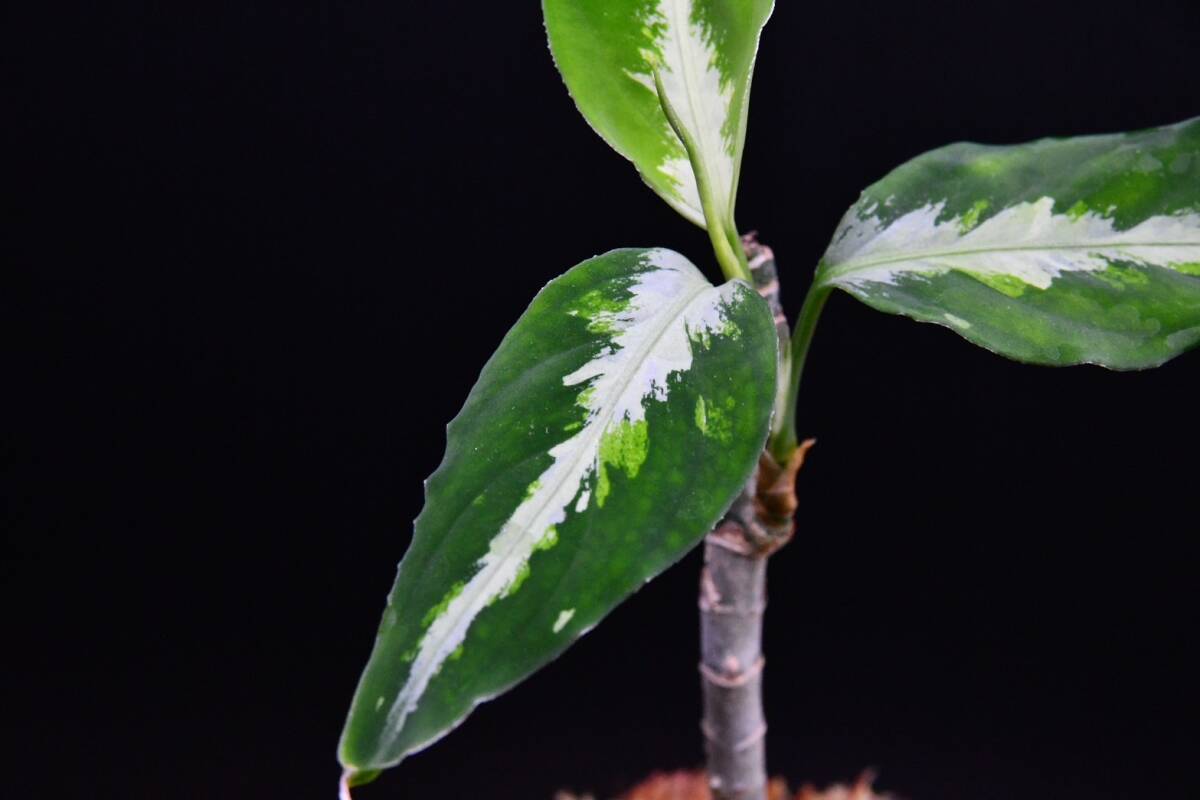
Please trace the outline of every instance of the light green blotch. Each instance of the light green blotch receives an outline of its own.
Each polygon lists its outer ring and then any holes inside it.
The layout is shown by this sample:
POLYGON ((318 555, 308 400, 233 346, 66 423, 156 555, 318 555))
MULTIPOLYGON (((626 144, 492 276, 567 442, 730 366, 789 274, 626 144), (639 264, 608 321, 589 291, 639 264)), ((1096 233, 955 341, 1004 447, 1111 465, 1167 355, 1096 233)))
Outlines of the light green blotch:
POLYGON ((1082 200, 1077 200, 1066 212, 1067 216, 1073 221, 1077 221, 1085 215, 1090 210, 1088 205, 1082 200))
POLYGON ((531 571, 528 559, 522 563, 513 579, 495 599, 500 600, 507 598, 519 590, 521 586, 529 576, 531 571))
POLYGON ((703 396, 698 396, 694 416, 697 427, 706 437, 713 438, 723 443, 729 443, 732 439, 732 413, 736 404, 733 396, 726 397, 723 406, 714 402, 706 401, 703 396))
POLYGON ((568 423, 563 428, 564 432, 574 432, 583 428, 586 424, 592 412, 590 406, 595 393, 595 384, 589 384, 582 389, 575 398, 575 406, 583 411, 582 418, 568 423))
POLYGON ((590 402, 595 392, 595 384, 590 384, 580 391, 576 398, 575 403, 579 407, 590 410, 590 402))
POLYGON ((999 155, 987 155, 976 158, 969 162, 967 166, 970 171, 979 175, 989 177, 994 177, 1004 171, 1006 159, 999 155))
POLYGON ((1182 263, 1174 263, 1170 265, 1170 268, 1181 273, 1194 276, 1200 276, 1200 262, 1186 262, 1182 263))
POLYGON ((582 317, 588 321, 587 329, 592 333, 605 334, 613 332, 615 325, 613 317, 628 308, 630 302, 628 298, 615 299, 605 294, 600 289, 593 289, 580 297, 573 308, 568 311, 570 315, 582 317))
POLYGON ((624 419, 616 425, 608 429, 601 438, 599 449, 597 482, 595 491, 596 501, 602 507, 611 490, 611 482, 607 468, 622 469, 628 478, 634 479, 646 459, 648 451, 648 425, 645 419, 634 422, 624 419))
POLYGON ((462 581, 456 581, 440 602, 431 609, 427 613, 422 620, 422 628, 428 628, 440 616, 445 612, 453 600, 462 592, 466 584, 462 581))
POLYGON ((615 332, 615 328, 614 319, 607 317, 598 317, 589 320, 586 327, 589 332, 598 335, 608 335, 615 332))
POLYGON ((614 298, 607 295, 598 289, 593 289, 580 297, 572 310, 585 317, 589 318, 601 313, 618 313, 626 309, 629 304, 629 298, 614 298))
POLYGON ((401 661, 404 663, 410 663, 414 661, 419 651, 420 643, 419 643, 406 650, 401 656, 401 661))
POLYGON ((983 214, 990 206, 990 201, 982 199, 976 201, 959 219, 959 229, 961 234, 965 234, 977 227, 983 214))
POLYGON ((541 481, 536 479, 527 486, 523 500, 523 502, 531 499, 541 488, 541 481))
POLYGON ((550 525, 546 530, 542 537, 536 543, 534 547, 535 552, 548 550, 555 546, 558 542, 558 534, 556 526, 550 525))
POLYGON ((561 611, 557 616, 552 628, 554 633, 559 633, 575 615, 575 609, 572 608, 561 611))
POLYGON ((1023 295, 1029 285, 1018 277, 1012 275, 995 273, 985 273, 967 272, 966 274, 987 286, 1011 298, 1016 298, 1023 295))
POLYGON ((464 652, 465 644, 461 644, 448 656, 448 660, 452 661, 456 661, 462 658, 464 652))
MULTIPOLYGON (((702 326, 695 330, 688 329, 688 336, 691 341, 706 350, 710 349, 712 344, 712 334, 707 327, 702 326)), ((721 321, 721 327, 716 331, 716 335, 734 340, 740 339, 742 332, 741 328, 733 320, 726 318, 721 321)))
MULTIPOLYGON (((505 599, 518 591, 532 572, 528 558, 521 564, 512 580, 499 595, 493 598, 488 604, 489 606, 498 600, 505 599)), ((556 526, 550 525, 539 539, 534 542, 533 552, 545 551, 555 546, 558 542, 558 534, 556 526)))
POLYGON ((485 501, 486 491, 476 496, 472 501, 472 506, 478 507, 483 505, 485 501))
POLYGON ((1114 264, 1100 272, 1096 273, 1096 276, 1110 285, 1122 290, 1127 286, 1144 286, 1149 284, 1149 276, 1143 271, 1134 268, 1114 264))

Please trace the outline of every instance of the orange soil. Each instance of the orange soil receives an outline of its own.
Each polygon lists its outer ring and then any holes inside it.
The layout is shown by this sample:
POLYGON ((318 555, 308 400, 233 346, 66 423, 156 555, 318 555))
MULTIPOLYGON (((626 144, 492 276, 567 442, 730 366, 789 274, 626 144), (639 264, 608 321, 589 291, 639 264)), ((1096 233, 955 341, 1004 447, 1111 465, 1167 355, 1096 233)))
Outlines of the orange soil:
MULTIPOLYGON (((666 773, 656 773, 621 798, 621 800, 712 800, 704 771, 677 771, 666 773)), ((888 796, 875 794, 871 786, 874 776, 866 771, 853 785, 836 784, 821 792, 807 783, 792 797, 785 781, 779 778, 773 779, 768 790, 768 800, 894 800, 888 796)), ((591 796, 578 796, 566 793, 559 793, 555 800, 592 800, 591 796)))

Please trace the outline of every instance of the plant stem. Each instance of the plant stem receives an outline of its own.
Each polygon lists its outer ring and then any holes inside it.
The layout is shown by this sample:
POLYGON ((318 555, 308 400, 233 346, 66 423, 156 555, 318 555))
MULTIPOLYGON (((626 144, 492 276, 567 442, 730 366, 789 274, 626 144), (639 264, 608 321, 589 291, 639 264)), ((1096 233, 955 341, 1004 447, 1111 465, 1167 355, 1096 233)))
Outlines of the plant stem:
MULTIPOLYGON (((699 601, 701 626, 701 677, 704 708, 702 722, 710 786, 715 800, 765 800, 767 788, 765 749, 766 726, 762 697, 762 622, 766 601, 766 571, 768 557, 791 538, 794 528, 796 474, 812 441, 791 448, 786 461, 779 461, 769 452, 763 453, 752 475, 718 527, 706 537, 699 601)), ((790 329, 782 309, 774 254, 751 233, 740 241, 756 290, 764 297, 774 317, 786 365, 790 329)))
POLYGON ((704 707, 702 729, 705 740, 710 787, 715 800, 765 800, 767 784, 765 753, 766 724, 763 712, 762 679, 764 660, 761 649, 762 621, 766 603, 766 569, 769 556, 789 541, 793 533, 796 505, 795 478, 813 441, 809 440, 797 447, 787 465, 777 464, 769 453, 763 453, 753 474, 717 528, 706 537, 699 601, 701 625, 701 671, 704 707))
POLYGON ((766 555, 752 552, 735 522, 729 521, 707 536, 699 602, 701 618, 701 671, 704 711, 702 722, 711 790, 716 800, 764 800, 767 783, 765 752, 766 725, 762 701, 762 670, 764 662, 761 649, 762 618, 766 600, 766 555))
POLYGON ((774 426, 767 448, 779 463, 787 463, 799 445, 796 430, 796 412, 799 386, 808 350, 822 310, 831 290, 827 287, 819 287, 815 282, 807 292, 788 348, 788 352, 783 362, 787 369, 787 383, 777 403, 774 426))

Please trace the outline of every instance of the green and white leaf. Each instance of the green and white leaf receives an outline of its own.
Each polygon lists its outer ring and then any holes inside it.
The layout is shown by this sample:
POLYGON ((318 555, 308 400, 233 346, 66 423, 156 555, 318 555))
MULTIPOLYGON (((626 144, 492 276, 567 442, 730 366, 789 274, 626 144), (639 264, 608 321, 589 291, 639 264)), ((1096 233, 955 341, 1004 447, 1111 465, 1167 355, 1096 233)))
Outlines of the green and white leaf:
POLYGON ((667 99, 696 146, 701 183, 710 187, 712 215, 730 231, 737 231, 732 222, 746 123, 750 84, 760 33, 771 12, 774 0, 544 0, 543 9, 551 50, 567 86, 582 114, 608 143, 634 163, 646 182, 682 215, 703 228, 706 216, 700 188, 685 148, 663 112, 653 77, 657 69, 667 99))
POLYGON ((449 425, 445 458, 426 484, 426 505, 416 521, 413 541, 399 568, 372 654, 356 692, 340 745, 345 791, 445 735, 479 703, 504 691, 559 654, 622 600, 693 547, 725 511, 755 465, 767 434, 774 392, 777 340, 770 314, 761 298, 740 280, 714 287, 682 256, 664 249, 625 249, 595 257, 578 265, 543 288, 486 365, 460 413, 449 425))
POLYGON ((1119 369, 1156 366, 1200 342, 1200 123, 1198 119, 1136 133, 1042 140, 1018 146, 951 145, 915 158, 866 190, 844 218, 817 272, 818 286, 842 288, 875 308, 950 327, 975 343, 1017 360, 1054 365, 1093 363, 1119 369))

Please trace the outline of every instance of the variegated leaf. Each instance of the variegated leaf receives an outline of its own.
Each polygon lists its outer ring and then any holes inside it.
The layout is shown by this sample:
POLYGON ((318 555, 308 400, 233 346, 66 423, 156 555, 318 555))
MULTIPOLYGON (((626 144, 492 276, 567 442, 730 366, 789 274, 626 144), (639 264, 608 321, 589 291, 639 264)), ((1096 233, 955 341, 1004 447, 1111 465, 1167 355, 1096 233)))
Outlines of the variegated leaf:
POLYGON ((842 288, 878 309, 948 326, 977 344, 1018 360, 1051 365, 1094 363, 1121 370, 1155 366, 1200 342, 1200 123, 1200 119, 1135 133, 1045 140, 1014 146, 951 145, 920 156, 871 186, 844 218, 818 270, 818 284, 842 288))
POLYGON ((657 68, 666 97, 695 144, 719 222, 733 232, 733 211, 744 139, 751 76, 761 30, 771 12, 774 0, 544 0, 543 8, 551 49, 569 90, 582 114, 606 141, 635 164, 646 182, 681 214, 698 225, 705 226, 705 216, 695 175, 684 147, 662 110, 653 75, 657 68))
POLYGON ((413 541, 399 568, 371 657, 360 681, 339 747, 347 788, 443 736, 481 702, 501 693, 546 663, 599 622, 615 605, 694 546, 723 513, 751 471, 767 435, 776 370, 776 334, 764 301, 740 280, 714 288, 685 258, 669 250, 618 250, 583 262, 546 286, 502 342, 448 430, 446 455, 426 485, 426 505, 416 521, 413 541))

